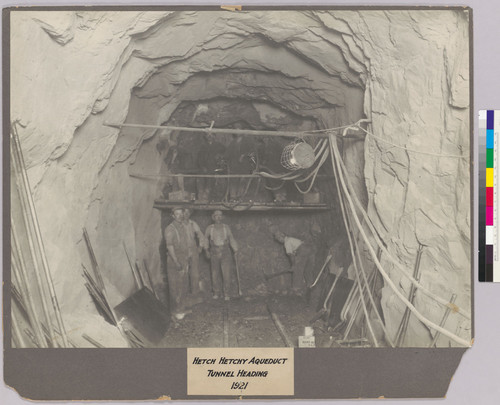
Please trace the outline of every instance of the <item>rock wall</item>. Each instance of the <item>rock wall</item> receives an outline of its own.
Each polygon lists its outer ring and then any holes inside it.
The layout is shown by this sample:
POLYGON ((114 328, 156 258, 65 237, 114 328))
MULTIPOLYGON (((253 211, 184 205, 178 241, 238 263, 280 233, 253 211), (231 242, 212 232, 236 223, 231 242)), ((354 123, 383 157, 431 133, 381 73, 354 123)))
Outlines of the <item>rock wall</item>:
MULTIPOLYGON (((390 11, 240 12, 21 12, 12 14, 11 79, 11 120, 17 121, 50 265, 65 318, 76 308, 92 308, 80 277, 81 264, 90 265, 81 234, 82 225, 88 229, 106 280, 112 285, 111 300, 116 304, 133 291, 134 284, 123 249, 123 242, 133 260, 145 259, 152 270, 161 268, 158 241, 161 236, 161 214, 151 206, 158 193, 158 184, 130 178, 129 171, 160 172, 161 159, 155 148, 153 131, 122 130, 102 125, 106 122, 157 124, 166 123, 182 101, 198 102, 226 97, 267 104, 290 112, 323 128, 348 124, 366 116, 373 121, 369 128, 377 137, 347 147, 344 153, 351 177, 378 231, 390 251, 411 273, 418 244, 426 245, 422 261, 422 283, 444 299, 457 292, 457 305, 470 311, 470 229, 468 24, 466 11, 390 11), (466 159, 411 152, 419 149, 439 155, 466 155, 466 159)), ((404 307, 386 286, 381 293, 382 306, 389 331, 397 330, 404 307)), ((418 293, 415 306, 427 317, 439 324, 444 309, 418 293)), ((430 331, 412 318, 407 345, 426 345, 431 339, 430 331)), ((470 337, 470 322, 453 314, 446 327, 466 338, 470 337)), ((384 266, 407 295, 409 285, 384 257, 384 266)), ((162 280, 158 269, 153 276, 157 284, 162 280)))

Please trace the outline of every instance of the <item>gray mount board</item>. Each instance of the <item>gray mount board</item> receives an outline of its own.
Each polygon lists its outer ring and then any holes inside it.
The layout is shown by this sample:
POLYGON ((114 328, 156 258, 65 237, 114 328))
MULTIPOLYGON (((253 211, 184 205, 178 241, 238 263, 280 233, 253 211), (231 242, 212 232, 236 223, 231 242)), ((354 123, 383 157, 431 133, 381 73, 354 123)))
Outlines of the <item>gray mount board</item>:
MULTIPOLYGON (((11 349, 8 343, 4 343, 4 376, 6 384, 16 389, 22 397, 38 400, 139 400, 159 398, 165 396, 175 399, 199 399, 186 396, 186 349, 143 349, 139 350, 121 349, 11 349)), ((460 348, 440 349, 406 348, 385 349, 295 349, 295 399, 368 398, 443 397, 465 350, 460 348)), ((9 128, 9 114, 8 97, 9 83, 4 74, 4 174, 9 172, 8 136, 9 128)), ((8 287, 10 262, 10 255, 4 255, 4 314, 10 314, 10 291, 8 287)), ((3 20, 4 44, 3 50, 4 66, 8 66, 8 15, 10 10, 4 10, 3 20)), ((9 224, 8 179, 4 176, 4 223, 9 224)), ((10 318, 4 315, 4 342, 10 342, 10 318)), ((9 227, 4 225, 4 251, 9 251, 9 227)), ((229 398, 225 397, 205 397, 204 399, 229 398)))
MULTIPOLYGON (((38 400, 151 400, 166 396, 172 399, 235 399, 239 396, 187 397, 186 392, 186 349, 51 349, 41 350, 17 349, 5 351, 5 383, 17 390, 22 397, 38 400)), ((380 349, 295 349, 295 399, 370 398, 425 398, 444 397, 451 379, 466 349, 380 349)), ((258 398, 273 399, 267 396, 258 398)), ((244 399, 256 399, 251 396, 244 399)))

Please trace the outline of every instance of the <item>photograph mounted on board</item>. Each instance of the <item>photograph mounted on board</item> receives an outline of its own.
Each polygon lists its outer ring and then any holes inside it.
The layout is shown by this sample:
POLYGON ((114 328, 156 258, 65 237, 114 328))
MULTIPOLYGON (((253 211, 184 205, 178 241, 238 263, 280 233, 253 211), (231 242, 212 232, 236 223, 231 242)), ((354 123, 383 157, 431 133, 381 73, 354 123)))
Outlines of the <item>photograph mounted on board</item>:
POLYGON ((10 124, 10 269, 5 270, 9 293, 5 295, 11 327, 7 348, 222 348, 313 347, 320 348, 469 347, 472 340, 471 171, 469 9, 251 10, 95 10, 91 9, 41 10, 31 9, 10 10, 10 117, 3 117, 10 124))

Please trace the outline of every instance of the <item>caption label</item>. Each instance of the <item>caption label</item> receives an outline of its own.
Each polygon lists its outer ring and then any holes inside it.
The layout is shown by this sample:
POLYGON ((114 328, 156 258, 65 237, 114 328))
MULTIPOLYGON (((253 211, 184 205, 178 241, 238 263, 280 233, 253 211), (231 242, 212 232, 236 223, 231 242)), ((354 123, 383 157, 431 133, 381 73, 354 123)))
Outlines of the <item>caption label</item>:
POLYGON ((294 352, 292 348, 187 348, 187 395, 227 395, 231 396, 254 395, 294 395, 294 352))

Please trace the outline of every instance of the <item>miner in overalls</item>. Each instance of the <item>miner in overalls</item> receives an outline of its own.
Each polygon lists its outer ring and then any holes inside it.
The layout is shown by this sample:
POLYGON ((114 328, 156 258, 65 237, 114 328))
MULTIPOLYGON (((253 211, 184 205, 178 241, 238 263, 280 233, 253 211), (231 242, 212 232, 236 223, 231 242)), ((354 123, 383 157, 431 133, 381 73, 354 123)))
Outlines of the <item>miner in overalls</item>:
POLYGON ((189 256, 188 257, 188 273, 189 277, 191 294, 197 299, 201 291, 199 268, 199 255, 203 249, 208 249, 208 243, 198 224, 190 218, 192 213, 192 209, 186 208, 184 211, 184 224, 187 231, 189 256))
POLYGON ((208 226, 205 232, 205 236, 208 241, 209 247, 207 254, 211 261, 211 273, 213 297, 215 299, 219 298, 223 294, 226 301, 230 299, 231 275, 232 262, 231 251, 236 255, 238 250, 238 246, 228 225, 222 223, 222 212, 217 210, 211 215, 214 223, 208 226))
POLYGON ((311 285, 312 279, 312 271, 314 264, 314 250, 310 243, 307 242, 300 239, 288 236, 281 232, 279 231, 274 233, 274 238, 279 242, 283 244, 286 253, 290 261, 292 277, 292 292, 297 295, 303 295, 307 292, 307 287, 311 285))
POLYGON ((185 312, 186 299, 189 289, 189 281, 188 277, 189 261, 190 255, 187 229, 184 223, 184 210, 181 208, 173 208, 172 213, 173 221, 165 228, 165 238, 167 250, 167 277, 169 289, 169 295, 172 314, 176 319, 180 320, 184 318, 185 312))

